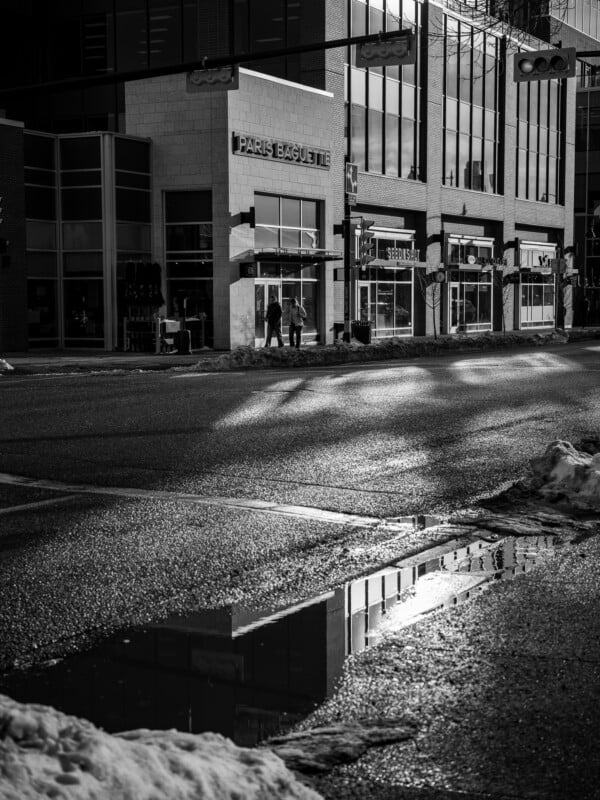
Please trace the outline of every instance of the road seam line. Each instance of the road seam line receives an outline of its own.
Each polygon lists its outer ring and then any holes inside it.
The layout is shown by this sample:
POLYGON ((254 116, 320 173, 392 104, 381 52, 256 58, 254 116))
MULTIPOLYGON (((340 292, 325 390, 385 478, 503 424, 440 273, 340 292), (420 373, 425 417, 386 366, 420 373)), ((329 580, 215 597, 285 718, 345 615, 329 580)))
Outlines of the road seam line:
MULTIPOLYGON (((96 486, 81 484, 64 483, 43 479, 36 479, 0 472, 0 484, 80 494, 105 495, 133 499, 138 498, 166 501, 171 501, 208 506, 217 506, 297 518, 311 519, 319 521, 363 527, 371 527, 383 524, 388 528, 391 524, 378 517, 368 517, 340 512, 330 511, 312 507, 282 504, 274 502, 248 499, 243 500, 221 496, 205 496, 192 494, 121 487, 96 486)), ((397 527, 392 523, 390 527, 397 527)))
POLYGON ((77 495, 73 494, 63 497, 43 500, 34 502, 1 508, 0 509, 0 515, 5 515, 13 513, 17 513, 31 510, 51 505, 55 505, 75 499, 77 495))

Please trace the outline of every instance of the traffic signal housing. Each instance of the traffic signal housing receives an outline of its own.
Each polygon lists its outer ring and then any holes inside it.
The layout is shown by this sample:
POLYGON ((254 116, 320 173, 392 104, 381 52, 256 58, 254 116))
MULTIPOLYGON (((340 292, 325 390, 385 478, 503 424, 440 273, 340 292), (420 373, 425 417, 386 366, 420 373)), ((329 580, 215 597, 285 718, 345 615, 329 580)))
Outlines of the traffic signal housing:
POLYGON ((375 257, 375 242, 373 241, 374 233, 371 229, 375 221, 362 218, 360 225, 359 236, 359 264, 361 268, 365 268, 375 257))
POLYGON ((516 82, 545 80, 555 78, 566 78, 576 76, 576 47, 565 48, 530 52, 522 51, 514 55, 514 63, 513 75, 516 82))

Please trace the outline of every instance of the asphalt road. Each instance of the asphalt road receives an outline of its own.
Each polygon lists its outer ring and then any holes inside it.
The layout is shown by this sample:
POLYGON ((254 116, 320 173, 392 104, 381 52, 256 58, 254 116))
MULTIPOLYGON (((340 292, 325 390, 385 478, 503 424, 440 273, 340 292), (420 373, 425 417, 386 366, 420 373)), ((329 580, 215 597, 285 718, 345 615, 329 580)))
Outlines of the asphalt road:
POLYGON ((362 366, 220 374, 184 372, 3 379, 0 383, 2 418, 0 437, 0 469, 5 472, 64 481, 251 498, 381 516, 430 512, 462 505, 522 473, 529 459, 554 438, 577 438, 599 427, 600 344, 560 345, 539 350, 427 359, 362 366))
POLYGON ((178 372, 1 378, 0 385, 0 589, 5 599, 0 608, 0 667, 44 659, 81 645, 86 637, 181 610, 236 600, 279 603, 315 593, 376 562, 389 530, 356 526, 356 520, 322 511, 387 518, 463 508, 525 473, 528 460, 556 438, 575 440, 600 430, 600 345, 593 342, 497 353, 327 368, 221 374, 178 372))

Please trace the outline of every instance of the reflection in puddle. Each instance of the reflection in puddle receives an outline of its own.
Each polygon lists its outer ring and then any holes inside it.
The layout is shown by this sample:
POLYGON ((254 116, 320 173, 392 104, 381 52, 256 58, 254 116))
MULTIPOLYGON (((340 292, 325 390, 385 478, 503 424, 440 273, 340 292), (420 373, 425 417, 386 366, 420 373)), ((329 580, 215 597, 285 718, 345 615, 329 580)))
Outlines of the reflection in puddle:
POLYGON ((73 656, 48 667, 0 677, 0 691, 20 701, 43 703, 88 719, 110 732, 139 728, 176 729, 192 732, 216 731, 244 746, 251 746, 263 739, 291 728, 331 694, 347 654, 364 649, 378 632, 403 627, 429 612, 465 601, 493 579, 511 578, 532 568, 540 554, 553 552, 553 537, 508 538, 495 542, 465 536, 396 563, 305 602, 269 613, 252 612, 236 606, 199 612, 114 636, 87 653, 73 656))

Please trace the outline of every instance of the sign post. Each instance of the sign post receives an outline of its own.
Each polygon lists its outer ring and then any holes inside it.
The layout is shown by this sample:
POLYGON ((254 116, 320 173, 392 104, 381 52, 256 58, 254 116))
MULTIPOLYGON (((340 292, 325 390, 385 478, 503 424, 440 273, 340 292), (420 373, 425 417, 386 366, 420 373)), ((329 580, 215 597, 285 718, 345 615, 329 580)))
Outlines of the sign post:
POLYGON ((351 221, 351 211, 357 200, 358 182, 358 169, 357 164, 350 161, 345 161, 345 184, 343 229, 344 245, 344 326, 342 338, 343 342, 349 343, 351 339, 351 308, 352 264, 352 237, 354 233, 351 221))

